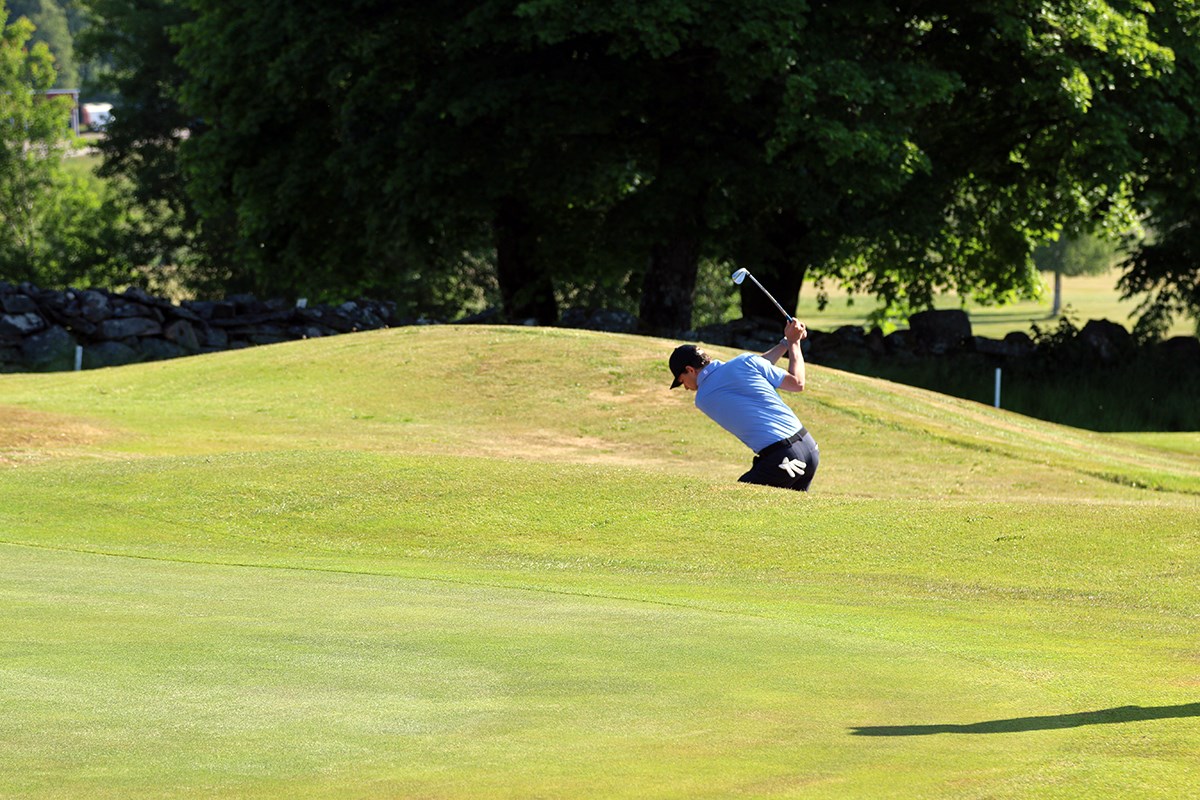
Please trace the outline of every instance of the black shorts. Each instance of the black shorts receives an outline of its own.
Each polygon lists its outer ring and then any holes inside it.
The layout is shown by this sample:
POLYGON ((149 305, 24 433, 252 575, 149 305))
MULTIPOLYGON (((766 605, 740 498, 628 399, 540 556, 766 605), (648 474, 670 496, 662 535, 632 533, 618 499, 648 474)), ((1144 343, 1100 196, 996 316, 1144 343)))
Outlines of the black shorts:
POLYGON ((807 491, 819 464, 819 449, 812 435, 802 428, 797 437, 786 439, 764 448, 755 458, 750 470, 740 477, 740 482, 771 486, 802 491, 807 491))

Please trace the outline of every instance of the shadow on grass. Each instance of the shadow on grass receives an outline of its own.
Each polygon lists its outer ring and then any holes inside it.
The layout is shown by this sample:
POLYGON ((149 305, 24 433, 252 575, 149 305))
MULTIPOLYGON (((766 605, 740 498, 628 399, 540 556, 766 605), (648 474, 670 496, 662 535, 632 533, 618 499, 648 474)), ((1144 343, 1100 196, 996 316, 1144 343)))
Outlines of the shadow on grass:
POLYGON ((956 734, 989 734, 1010 733, 1071 728, 1087 726, 1190 717, 1200 717, 1200 702, 1180 705, 1147 707, 1126 706, 1102 710, 1059 715, 1028 717, 988 721, 966 724, 942 724, 887 726, 868 726, 851 728, 851 736, 921 736, 945 733, 956 734))

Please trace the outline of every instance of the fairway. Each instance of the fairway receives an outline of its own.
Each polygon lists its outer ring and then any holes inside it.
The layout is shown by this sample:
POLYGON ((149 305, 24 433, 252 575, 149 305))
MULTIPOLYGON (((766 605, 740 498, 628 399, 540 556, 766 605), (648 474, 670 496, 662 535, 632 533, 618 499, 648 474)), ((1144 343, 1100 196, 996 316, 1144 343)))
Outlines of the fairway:
POLYGON ((0 797, 843 798, 1194 797, 1200 790, 1200 457, 1195 434, 1105 435, 1058 426, 925 391, 810 365, 807 392, 786 398, 821 444, 822 462, 810 496, 735 483, 750 454, 691 406, 692 395, 667 391, 669 341, 559 329, 435 326, 369 332, 84 373, 0 376, 0 797))

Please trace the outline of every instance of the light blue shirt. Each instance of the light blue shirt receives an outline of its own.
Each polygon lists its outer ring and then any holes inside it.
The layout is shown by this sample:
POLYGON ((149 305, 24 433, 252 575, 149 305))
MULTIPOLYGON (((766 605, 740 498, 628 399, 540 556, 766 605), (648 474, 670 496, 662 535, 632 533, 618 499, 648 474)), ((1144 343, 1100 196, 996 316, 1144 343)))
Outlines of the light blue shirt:
POLYGON ((802 425, 790 407, 782 399, 776 391, 788 372, 771 364, 760 356, 752 354, 742 354, 727 362, 713 361, 698 374, 695 406, 756 453, 768 446, 799 431, 802 425))

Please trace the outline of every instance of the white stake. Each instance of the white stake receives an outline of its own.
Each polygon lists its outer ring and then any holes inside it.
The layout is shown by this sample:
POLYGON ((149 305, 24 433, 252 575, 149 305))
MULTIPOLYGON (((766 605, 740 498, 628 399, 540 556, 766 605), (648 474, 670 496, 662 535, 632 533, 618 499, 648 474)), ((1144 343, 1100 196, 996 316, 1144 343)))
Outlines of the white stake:
POLYGON ((1001 368, 997 367, 995 371, 995 382, 994 405, 995 408, 1000 408, 1001 396, 1001 368))
POLYGON ((75 350, 74 371, 81 371, 82 367, 83 347, 77 344, 75 350))

